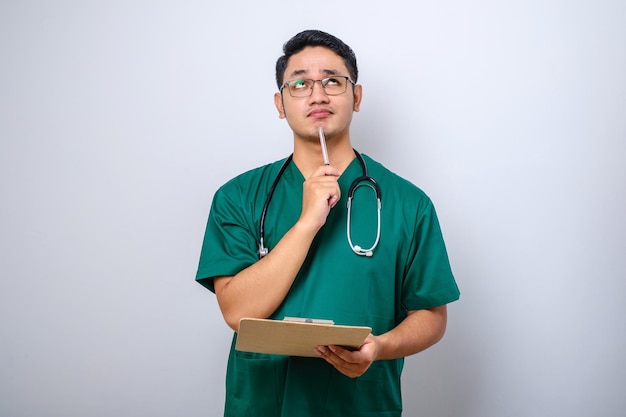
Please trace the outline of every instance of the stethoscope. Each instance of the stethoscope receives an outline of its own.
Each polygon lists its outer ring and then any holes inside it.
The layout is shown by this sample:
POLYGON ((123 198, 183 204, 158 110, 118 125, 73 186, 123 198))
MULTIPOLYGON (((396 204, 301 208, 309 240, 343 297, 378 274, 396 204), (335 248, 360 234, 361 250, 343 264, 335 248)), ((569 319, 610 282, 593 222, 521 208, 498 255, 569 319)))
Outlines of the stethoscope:
MULTIPOLYGON (((375 179, 368 175, 366 163, 360 153, 355 150, 353 150, 362 168, 362 175, 356 178, 351 184, 349 188, 347 202, 347 210, 346 233, 348 242, 350 247, 355 254, 362 256, 371 257, 380 240, 381 220, 381 192, 380 187, 375 179), (370 188, 374 191, 377 201, 377 229, 376 238, 373 244, 370 248, 365 249, 358 245, 354 245, 351 238, 351 211, 352 201, 356 189, 362 186, 366 186, 370 188)), ((265 217, 276 187, 285 170, 293 158, 293 153, 285 160, 271 186, 261 213, 260 226, 259 258, 262 258, 268 254, 269 249, 264 246, 265 217)))

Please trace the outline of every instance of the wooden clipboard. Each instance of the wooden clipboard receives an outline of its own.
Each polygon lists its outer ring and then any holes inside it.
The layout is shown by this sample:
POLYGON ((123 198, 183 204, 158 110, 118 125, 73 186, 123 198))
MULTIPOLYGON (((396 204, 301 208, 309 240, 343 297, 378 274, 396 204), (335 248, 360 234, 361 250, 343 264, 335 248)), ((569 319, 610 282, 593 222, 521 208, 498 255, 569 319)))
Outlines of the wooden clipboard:
POLYGON ((235 349, 241 351, 283 355, 309 357, 317 357, 315 350, 316 346, 337 345, 357 350, 363 343, 365 339, 371 332, 372 328, 363 326, 351 326, 264 319, 242 318, 240 324, 235 349))

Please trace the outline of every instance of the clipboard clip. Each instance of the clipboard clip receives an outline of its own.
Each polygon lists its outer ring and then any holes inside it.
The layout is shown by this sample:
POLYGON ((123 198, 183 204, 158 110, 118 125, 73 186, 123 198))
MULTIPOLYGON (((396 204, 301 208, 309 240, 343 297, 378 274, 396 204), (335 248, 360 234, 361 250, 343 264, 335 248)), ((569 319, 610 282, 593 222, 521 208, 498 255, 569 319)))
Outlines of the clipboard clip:
POLYGON ((283 318, 283 321, 302 323, 322 324, 329 325, 334 325, 334 321, 333 320, 321 319, 303 318, 297 317, 291 317, 287 316, 283 318))

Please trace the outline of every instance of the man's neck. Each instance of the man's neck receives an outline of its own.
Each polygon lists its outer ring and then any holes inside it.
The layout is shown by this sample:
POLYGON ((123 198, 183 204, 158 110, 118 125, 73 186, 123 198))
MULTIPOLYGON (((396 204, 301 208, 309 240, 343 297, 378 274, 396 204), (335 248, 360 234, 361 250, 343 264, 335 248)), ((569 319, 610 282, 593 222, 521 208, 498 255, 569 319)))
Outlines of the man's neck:
MULTIPOLYGON (((310 177, 318 168, 324 164, 322 149, 319 141, 306 140, 294 138, 294 153, 293 160, 305 179, 310 177)), ((328 140, 326 144, 330 165, 343 172, 355 157, 350 140, 349 136, 341 139, 339 138, 328 140)))

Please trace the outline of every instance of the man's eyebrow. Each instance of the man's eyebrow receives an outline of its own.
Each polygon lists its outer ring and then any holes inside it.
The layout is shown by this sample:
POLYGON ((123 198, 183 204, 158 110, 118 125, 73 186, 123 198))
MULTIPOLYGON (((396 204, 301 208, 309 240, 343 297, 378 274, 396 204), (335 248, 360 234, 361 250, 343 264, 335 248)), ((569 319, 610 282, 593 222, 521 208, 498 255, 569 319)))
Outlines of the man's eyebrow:
POLYGON ((294 70, 290 75, 291 76, 297 76, 304 75, 308 73, 308 70, 302 69, 298 70, 294 70))
POLYGON ((339 73, 340 72, 334 69, 326 69, 322 71, 324 72, 323 73, 327 75, 338 75, 339 73))

